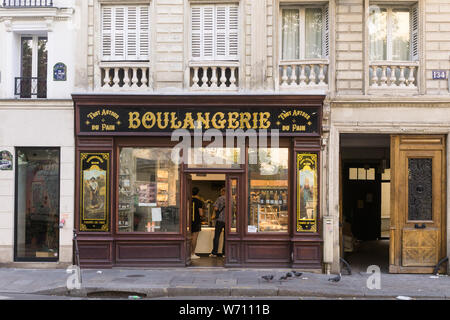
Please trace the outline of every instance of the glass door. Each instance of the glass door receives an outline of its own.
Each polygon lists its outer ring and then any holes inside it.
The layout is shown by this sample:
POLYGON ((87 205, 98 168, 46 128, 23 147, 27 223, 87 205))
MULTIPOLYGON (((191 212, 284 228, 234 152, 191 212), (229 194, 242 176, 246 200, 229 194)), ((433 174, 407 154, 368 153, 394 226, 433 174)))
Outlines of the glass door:
POLYGON ((192 235, 191 230, 191 226, 193 214, 192 201, 192 178, 191 174, 185 174, 185 208, 186 214, 185 218, 186 224, 186 232, 185 259, 186 265, 191 265, 191 256, 192 252, 191 247, 192 235))
POLYGON ((15 241, 15 261, 31 261, 35 260, 46 261, 53 261, 58 260, 59 250, 59 195, 60 187, 59 183, 60 165, 60 152, 58 148, 16 148, 16 188, 15 241))

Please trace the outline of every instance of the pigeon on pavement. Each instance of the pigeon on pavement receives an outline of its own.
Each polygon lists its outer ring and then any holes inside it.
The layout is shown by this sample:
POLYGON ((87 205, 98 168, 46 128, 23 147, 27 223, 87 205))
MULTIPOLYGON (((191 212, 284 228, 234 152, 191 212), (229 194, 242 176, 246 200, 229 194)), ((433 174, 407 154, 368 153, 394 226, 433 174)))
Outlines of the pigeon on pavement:
POLYGON ((267 281, 271 281, 274 277, 274 275, 265 275, 261 277, 263 279, 267 281))
POLYGON ((288 277, 285 275, 283 276, 282 276, 279 278, 280 284, 282 280, 287 280, 288 277))
POLYGON ((328 279, 328 281, 335 282, 339 282, 341 279, 341 273, 338 273, 340 274, 335 277, 331 278, 328 279))
POLYGON ((293 271, 293 272, 295 276, 295 277, 299 277, 302 276, 303 273, 301 272, 293 271))

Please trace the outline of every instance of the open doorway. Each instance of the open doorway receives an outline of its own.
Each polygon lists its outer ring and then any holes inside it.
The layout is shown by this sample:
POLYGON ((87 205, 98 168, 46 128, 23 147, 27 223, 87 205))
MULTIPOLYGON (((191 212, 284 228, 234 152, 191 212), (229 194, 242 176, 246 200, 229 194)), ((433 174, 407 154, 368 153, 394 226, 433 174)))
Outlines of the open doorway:
POLYGON ((224 230, 222 228, 217 246, 217 255, 211 256, 214 244, 215 228, 217 221, 215 218, 217 214, 214 209, 214 204, 221 195, 221 190, 225 188, 226 178, 226 174, 200 173, 191 174, 192 180, 191 184, 192 190, 197 190, 197 194, 192 196, 199 198, 203 203, 203 216, 201 220, 201 230, 196 234, 192 231, 192 240, 195 244, 195 248, 192 253, 196 255, 191 256, 191 267, 224 267, 224 230))
POLYGON ((390 135, 378 134, 341 134, 341 179, 342 183, 341 196, 342 205, 341 218, 341 254, 355 272, 366 272, 368 266, 373 265, 379 266, 382 272, 389 272, 390 200, 390 135))

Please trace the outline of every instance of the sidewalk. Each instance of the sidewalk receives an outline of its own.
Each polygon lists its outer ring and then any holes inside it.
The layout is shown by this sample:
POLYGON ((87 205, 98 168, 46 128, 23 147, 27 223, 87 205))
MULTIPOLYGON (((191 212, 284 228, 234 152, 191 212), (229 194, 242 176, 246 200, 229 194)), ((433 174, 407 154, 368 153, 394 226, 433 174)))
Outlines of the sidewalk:
POLYGON ((170 268, 136 269, 117 268, 109 269, 82 269, 82 289, 69 291, 66 286, 66 282, 69 276, 64 269, 30 269, 0 268, 0 293, 20 293, 54 295, 67 295, 83 297, 98 296, 103 292, 105 297, 126 297, 130 295, 138 295, 144 298, 156 298, 184 296, 209 296, 261 297, 297 297, 365 298, 394 299, 398 296, 406 296, 416 299, 450 299, 450 277, 445 275, 436 276, 428 275, 405 275, 381 274, 381 289, 368 289, 366 283, 369 275, 365 273, 355 273, 351 275, 343 275, 339 282, 331 282, 327 280, 335 275, 319 274, 304 272, 302 276, 281 281, 277 280, 292 269, 235 269, 213 268, 170 268), (268 282, 260 277, 269 274, 274 274, 274 280, 268 282))

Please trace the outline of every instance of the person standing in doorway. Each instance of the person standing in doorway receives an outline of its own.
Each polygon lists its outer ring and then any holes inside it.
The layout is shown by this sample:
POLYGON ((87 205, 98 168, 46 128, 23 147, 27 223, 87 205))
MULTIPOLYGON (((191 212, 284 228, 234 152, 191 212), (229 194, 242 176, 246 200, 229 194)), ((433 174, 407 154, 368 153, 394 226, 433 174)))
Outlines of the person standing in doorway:
MULTIPOLYGON (((218 253, 218 249, 220 237, 222 230, 225 230, 225 209, 226 201, 225 192, 225 188, 223 187, 220 192, 221 192, 221 196, 217 199, 213 206, 215 211, 216 219, 215 230, 213 244, 213 249, 209 257, 217 257, 218 253)), ((225 231, 224 233, 222 253, 222 256, 225 256, 225 231)))
POLYGON ((198 236, 201 229, 201 218, 203 215, 203 206, 204 206, 203 202, 198 195, 199 191, 199 188, 193 186, 192 193, 192 211, 193 217, 192 215, 191 231, 192 235, 191 248, 191 259, 199 259, 200 257, 195 254, 195 251, 197 243, 198 236))

